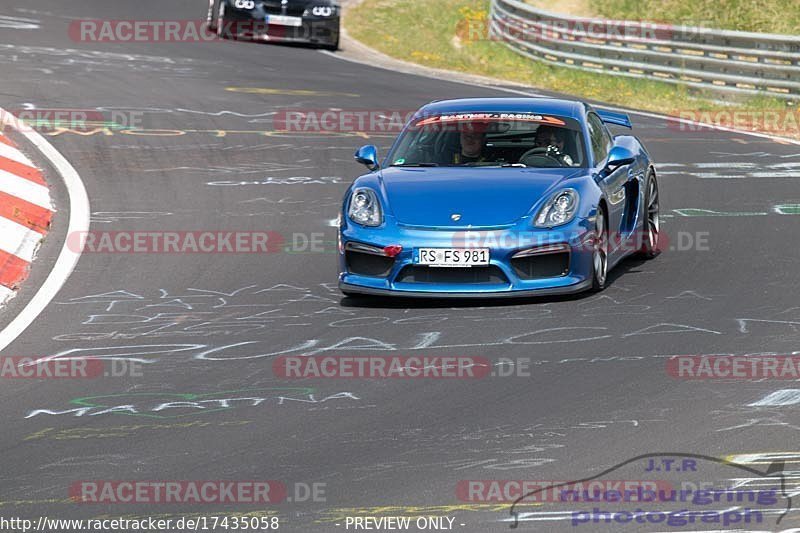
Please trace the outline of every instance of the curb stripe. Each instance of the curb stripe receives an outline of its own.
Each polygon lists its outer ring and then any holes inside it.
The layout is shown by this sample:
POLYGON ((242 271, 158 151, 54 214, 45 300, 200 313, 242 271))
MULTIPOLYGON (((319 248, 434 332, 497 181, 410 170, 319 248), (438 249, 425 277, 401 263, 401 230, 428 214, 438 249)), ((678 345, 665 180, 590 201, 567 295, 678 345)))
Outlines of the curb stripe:
MULTIPOLYGON (((30 263, 12 254, 0 250, 0 287, 11 290, 16 289, 19 285, 27 276, 30 265, 30 263)), ((3 300, 3 290, 0 290, 0 304, 3 300)))
POLYGON ((0 133, 0 306, 10 299, 29 274, 31 262, 34 258, 42 241, 48 230, 53 216, 53 209, 47 184, 41 171, 21 152, 13 141, 0 133))
POLYGON ((27 179, 41 185, 45 186, 47 185, 40 170, 34 167, 18 162, 6 157, 0 156, 0 169, 4 170, 8 172, 27 179))
POLYGON ((6 143, 7 144, 0 143, 0 156, 13 160, 17 162, 31 167, 35 166, 22 152, 13 145, 6 143))
POLYGON ((14 255, 28 262, 32 261, 44 235, 3 217, 0 217, 0 245, 0 250, 14 255))
POLYGON ((44 233, 49 229, 53 213, 52 211, 30 203, 15 196, 10 195, 4 192, 0 192, 0 217, 6 218, 29 228, 30 229, 44 233))
POLYGON ((0 285, 0 305, 2 305, 3 304, 15 294, 14 291, 2 285, 0 285))
POLYGON ((50 210, 52 209, 49 193, 49 189, 45 186, 40 185, 0 169, 0 191, 20 198, 34 205, 50 210))

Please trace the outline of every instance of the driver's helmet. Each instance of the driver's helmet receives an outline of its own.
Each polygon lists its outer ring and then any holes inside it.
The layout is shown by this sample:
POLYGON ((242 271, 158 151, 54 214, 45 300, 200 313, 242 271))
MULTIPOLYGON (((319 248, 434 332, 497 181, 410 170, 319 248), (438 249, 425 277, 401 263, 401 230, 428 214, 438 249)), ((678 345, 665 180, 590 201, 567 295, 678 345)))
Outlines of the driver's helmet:
POLYGON ((566 147, 566 129, 547 125, 542 125, 536 130, 535 139, 535 143, 538 148, 547 148, 547 154, 557 159, 563 163, 569 166, 573 165, 572 157, 565 151, 566 147))
POLYGON ((555 126, 541 125, 536 131, 535 137, 537 146, 545 147, 559 143, 561 146, 556 145, 562 152, 565 141, 565 133, 563 128, 553 127, 555 126))

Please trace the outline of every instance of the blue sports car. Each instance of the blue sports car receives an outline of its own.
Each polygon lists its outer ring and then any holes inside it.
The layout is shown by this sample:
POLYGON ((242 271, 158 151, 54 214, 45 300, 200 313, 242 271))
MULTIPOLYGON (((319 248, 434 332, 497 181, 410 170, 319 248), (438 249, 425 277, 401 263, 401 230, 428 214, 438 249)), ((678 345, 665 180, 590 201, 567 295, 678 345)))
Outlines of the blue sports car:
POLYGON ((610 134, 608 125, 632 128, 628 115, 593 108, 583 102, 540 98, 477 98, 433 102, 423 107, 409 120, 382 163, 373 145, 358 149, 355 158, 371 171, 356 179, 345 194, 339 226, 339 289, 346 295, 362 294, 422 297, 492 297, 561 294, 604 289, 610 269, 632 253, 649 259, 658 255, 660 230, 658 185, 653 161, 636 136, 610 134))

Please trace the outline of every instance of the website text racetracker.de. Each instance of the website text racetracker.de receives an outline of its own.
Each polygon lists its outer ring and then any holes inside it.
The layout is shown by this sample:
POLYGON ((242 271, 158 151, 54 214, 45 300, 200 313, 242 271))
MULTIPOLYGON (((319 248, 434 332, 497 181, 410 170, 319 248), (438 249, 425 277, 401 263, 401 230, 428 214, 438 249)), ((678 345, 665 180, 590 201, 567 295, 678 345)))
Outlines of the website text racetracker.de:
POLYGON ((281 524, 278 516, 198 516, 167 519, 148 517, 132 519, 125 518, 83 519, 59 519, 42 516, 35 520, 13 517, 0 517, 0 531, 36 531, 44 533, 56 533, 78 531, 168 531, 173 532, 194 531, 247 530, 253 532, 277 530, 281 524))

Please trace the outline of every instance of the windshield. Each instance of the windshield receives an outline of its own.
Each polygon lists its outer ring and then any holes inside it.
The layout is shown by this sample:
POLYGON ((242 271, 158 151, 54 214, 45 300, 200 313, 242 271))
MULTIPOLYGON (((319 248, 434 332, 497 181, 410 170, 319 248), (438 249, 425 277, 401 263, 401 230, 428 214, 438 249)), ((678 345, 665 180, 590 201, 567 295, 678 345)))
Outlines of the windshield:
POLYGON ((467 114, 439 115, 420 118, 406 130, 389 156, 389 165, 394 166, 496 166, 549 168, 586 166, 580 126, 574 119, 527 113, 469 113, 467 114))

